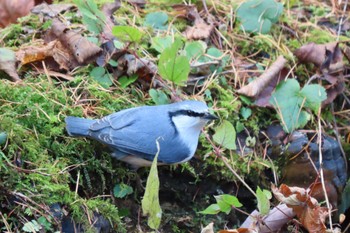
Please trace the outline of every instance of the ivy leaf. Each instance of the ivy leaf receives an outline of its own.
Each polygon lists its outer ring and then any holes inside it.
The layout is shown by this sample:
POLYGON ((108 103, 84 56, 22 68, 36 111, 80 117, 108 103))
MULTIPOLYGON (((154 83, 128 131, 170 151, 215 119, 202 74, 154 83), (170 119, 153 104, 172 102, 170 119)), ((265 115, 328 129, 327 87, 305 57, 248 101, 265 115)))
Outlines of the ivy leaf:
POLYGON ((155 29, 164 30, 168 29, 167 28, 168 16, 166 13, 162 12, 154 12, 147 14, 145 19, 144 26, 149 26, 155 29))
POLYGON ((133 193, 133 189, 132 187, 127 185, 123 183, 119 183, 121 184, 116 184, 114 188, 113 187, 113 192, 114 196, 118 198, 122 198, 128 195, 133 193))
POLYGON ((241 5, 237 10, 237 17, 242 24, 241 26, 242 30, 249 32, 259 32, 265 34, 269 32, 272 24, 277 22, 279 18, 283 11, 283 4, 276 2, 273 0, 248 0, 241 5))
POLYGON ((95 80, 102 86, 106 88, 111 86, 113 83, 110 76, 103 67, 96 67, 90 72, 90 76, 95 80))
POLYGON ((260 214, 265 215, 269 213, 270 209, 270 201, 269 201, 272 197, 272 195, 270 191, 263 189, 265 190, 261 190, 260 187, 257 187, 256 196, 257 194, 258 209, 260 213, 260 214))
POLYGON ((213 136, 214 141, 224 147, 231 150, 235 150, 236 148, 236 142, 235 144, 236 138, 236 132, 232 124, 228 121, 224 120, 222 124, 215 129, 215 133, 213 136))
POLYGON ((157 166, 157 161, 158 155, 160 150, 158 141, 157 144, 158 151, 152 163, 149 175, 147 179, 145 193, 142 200, 142 208, 143 214, 148 215, 148 226, 153 229, 158 229, 161 221, 162 212, 159 201, 159 180, 157 166))
POLYGON ((307 107, 311 109, 315 112, 317 112, 320 106, 322 101, 326 99, 326 94, 325 89, 321 86, 317 84, 307 85, 301 90, 298 82, 294 79, 290 79, 278 84, 275 91, 271 97, 270 102, 278 112, 278 116, 284 129, 288 133, 290 133, 297 128, 304 127, 311 117, 310 114, 303 110, 302 109, 303 107, 307 107))
POLYGON ((199 212, 199 213, 204 214, 216 214, 220 212, 220 208, 218 204, 212 204, 209 206, 204 210, 199 212))
POLYGON ((171 46, 165 49, 160 56, 158 64, 158 70, 160 75, 165 79, 169 80, 178 85, 184 85, 188 78, 190 70, 190 66, 188 58, 185 56, 177 54, 183 45, 180 40, 176 40, 171 46))
POLYGON ((138 29, 134 27, 130 26, 114 26, 112 29, 112 34, 116 37, 122 41, 127 42, 131 42, 138 43, 140 42, 143 35, 143 33, 138 29))
POLYGON ((169 104, 170 102, 168 97, 164 92, 160 90, 150 89, 149 91, 149 95, 150 95, 152 99, 156 104, 157 105, 169 104))

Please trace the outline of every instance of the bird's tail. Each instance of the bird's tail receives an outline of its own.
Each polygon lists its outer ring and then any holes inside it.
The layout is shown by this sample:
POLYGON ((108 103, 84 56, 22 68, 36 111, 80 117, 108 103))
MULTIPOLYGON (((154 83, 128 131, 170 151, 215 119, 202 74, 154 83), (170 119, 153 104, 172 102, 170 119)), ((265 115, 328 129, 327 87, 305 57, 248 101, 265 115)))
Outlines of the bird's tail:
POLYGON ((69 116, 65 118, 66 125, 66 129, 69 135, 72 136, 88 136, 89 134, 89 127, 97 120, 93 120, 82 118, 69 116))

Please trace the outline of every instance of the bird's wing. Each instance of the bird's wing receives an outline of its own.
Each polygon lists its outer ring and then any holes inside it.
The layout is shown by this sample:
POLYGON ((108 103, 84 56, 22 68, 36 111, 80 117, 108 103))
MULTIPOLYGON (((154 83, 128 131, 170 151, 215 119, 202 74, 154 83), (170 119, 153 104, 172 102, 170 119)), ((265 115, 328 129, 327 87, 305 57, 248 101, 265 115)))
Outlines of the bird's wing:
POLYGON ((152 160, 157 152, 157 146, 156 142, 158 139, 161 145, 163 140, 171 140, 176 130, 169 124, 164 123, 167 121, 166 115, 162 114, 162 111, 158 112, 154 109, 148 109, 144 107, 142 108, 124 110, 105 117, 90 126, 90 136, 111 147, 126 153, 141 157, 148 160, 152 160), (161 121, 164 124, 160 124, 161 121))

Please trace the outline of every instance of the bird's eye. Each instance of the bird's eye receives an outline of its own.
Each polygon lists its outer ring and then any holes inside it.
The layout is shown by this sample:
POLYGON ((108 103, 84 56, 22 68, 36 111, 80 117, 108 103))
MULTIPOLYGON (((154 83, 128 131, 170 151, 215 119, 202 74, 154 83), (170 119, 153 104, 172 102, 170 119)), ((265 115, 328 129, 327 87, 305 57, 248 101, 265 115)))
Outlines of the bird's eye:
POLYGON ((186 114, 190 116, 194 114, 193 113, 191 110, 187 110, 186 113, 188 113, 186 114))

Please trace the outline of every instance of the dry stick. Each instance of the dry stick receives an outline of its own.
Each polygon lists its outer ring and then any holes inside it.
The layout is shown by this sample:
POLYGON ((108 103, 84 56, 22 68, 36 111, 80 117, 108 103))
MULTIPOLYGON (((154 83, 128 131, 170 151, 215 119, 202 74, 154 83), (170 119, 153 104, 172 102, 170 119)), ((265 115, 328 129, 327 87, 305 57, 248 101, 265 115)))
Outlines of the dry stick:
POLYGON ((329 219, 330 227, 333 233, 333 226, 332 220, 331 207, 328 196, 327 191, 325 186, 325 182, 323 168, 323 164, 322 145, 322 138, 321 119, 321 108, 319 108, 318 114, 317 118, 318 116, 318 138, 319 156, 320 171, 320 175, 322 187, 324 194, 328 211, 328 215, 329 219))
POLYGON ((346 0, 343 7, 343 12, 341 17, 340 20, 337 34, 337 38, 336 41, 339 41, 340 33, 344 18, 345 13, 347 8, 348 2, 348 0, 346 0))

